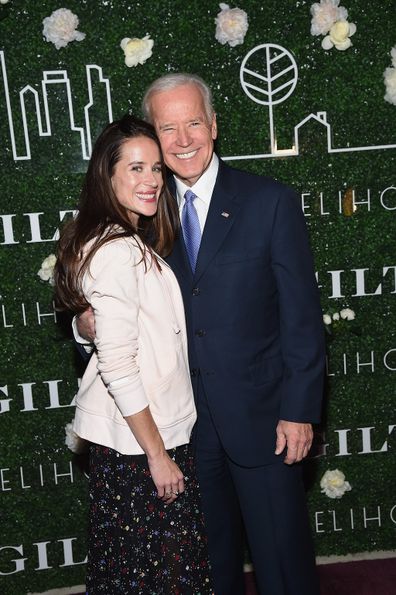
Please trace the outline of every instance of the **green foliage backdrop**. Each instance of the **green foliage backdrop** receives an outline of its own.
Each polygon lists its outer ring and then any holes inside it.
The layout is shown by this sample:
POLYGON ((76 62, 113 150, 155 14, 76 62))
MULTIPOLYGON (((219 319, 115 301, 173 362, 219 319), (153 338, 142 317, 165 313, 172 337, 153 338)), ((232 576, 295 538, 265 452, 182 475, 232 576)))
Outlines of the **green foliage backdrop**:
MULTIPOLYGON (((392 145, 396 142, 396 107, 384 101, 383 71, 391 65, 390 50, 395 45, 393 0, 365 4, 356 0, 342 0, 357 28, 352 49, 323 51, 320 38, 310 35, 310 0, 240 0, 237 5, 248 13, 249 28, 243 44, 232 48, 216 42, 214 18, 220 10, 217 1, 204 0, 147 2, 128 0, 43 0, 39 2, 13 0, 0 7, 0 50, 4 50, 4 69, 0 73, 0 182, 1 350, 0 383, 1 495, 0 586, 2 593, 12 595, 83 583, 87 505, 87 484, 83 461, 74 459, 64 444, 64 426, 73 416, 72 402, 81 370, 71 342, 68 318, 51 316, 51 287, 36 276, 42 260, 55 249, 53 238, 62 211, 74 210, 87 161, 82 158, 80 133, 71 130, 65 85, 47 85, 51 136, 39 136, 33 90, 38 93, 43 118, 42 71, 67 71, 76 126, 84 127, 84 108, 88 102, 86 64, 97 64, 109 81, 114 118, 128 111, 138 114, 147 83, 169 70, 199 73, 213 88, 220 132, 218 151, 224 157, 270 153, 268 108, 252 101, 242 90, 238 73, 246 53, 260 44, 275 43, 291 52, 298 65, 298 84, 289 99, 273 108, 278 150, 292 147, 295 126, 310 114, 326 111, 334 148, 392 145), (42 20, 62 6, 79 15, 79 29, 87 36, 59 50, 42 38, 42 20), (123 37, 142 37, 148 32, 154 41, 153 56, 143 65, 127 69, 119 44, 123 37), (30 135, 31 159, 14 159, 6 98, 11 104, 17 157, 26 154, 20 93, 25 86, 26 122, 30 135)), ((395 148, 329 154, 325 125, 312 117, 299 131, 299 156, 233 160, 231 165, 279 178, 300 191, 313 246, 324 312, 350 307, 357 313, 354 322, 339 321, 331 325, 325 420, 318 432, 317 456, 307 463, 308 500, 319 556, 395 549, 396 506, 394 440, 396 419, 394 415, 396 355, 395 334, 395 213, 396 209, 395 148), (320 478, 327 469, 342 469, 353 488, 340 499, 331 500, 320 491, 320 478)), ((108 120, 105 86, 93 72, 93 103, 89 113, 93 140, 108 120)))

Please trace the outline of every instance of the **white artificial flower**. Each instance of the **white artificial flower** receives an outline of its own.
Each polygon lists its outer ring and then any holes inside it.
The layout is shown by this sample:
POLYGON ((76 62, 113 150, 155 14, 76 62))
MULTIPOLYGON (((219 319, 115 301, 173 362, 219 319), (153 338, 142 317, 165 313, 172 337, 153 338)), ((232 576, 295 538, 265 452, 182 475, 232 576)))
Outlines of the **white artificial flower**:
POLYGON ((8 0, 0 0, 0 4, 4 4, 3 5, 8 3, 10 1, 8 0))
POLYGON ((325 36, 322 41, 322 45, 323 49, 328 50, 334 47, 338 50, 342 51, 348 49, 352 44, 350 38, 356 31, 356 25, 343 20, 344 21, 338 21, 332 26, 330 30, 329 35, 325 36))
POLYGON ((74 432, 73 427, 73 422, 66 424, 65 429, 65 435, 66 433, 65 442, 66 446, 75 454, 81 454, 87 451, 87 447, 88 445, 87 441, 83 439, 74 432))
POLYGON ((334 499, 341 498, 345 492, 352 490, 351 486, 348 481, 345 481, 345 477, 344 473, 337 469, 333 470, 327 470, 324 474, 320 482, 321 492, 330 498, 334 499))
POLYGON ((232 47, 242 44, 248 28, 248 21, 247 14, 244 10, 237 8, 230 9, 229 5, 222 3, 219 4, 221 10, 215 19, 216 27, 215 39, 223 45, 227 43, 232 47))
POLYGON ((143 39, 135 38, 123 38, 120 45, 125 54, 125 64, 129 67, 133 67, 145 63, 147 59, 151 57, 154 41, 150 39, 150 35, 146 35, 143 39))
POLYGON ((85 38, 85 34, 76 30, 79 23, 78 17, 68 9, 64 8, 61 8, 54 11, 50 16, 43 19, 43 34, 47 42, 51 42, 55 45, 56 49, 65 48, 70 41, 81 41, 85 38))
POLYGON ((356 315, 355 316, 355 312, 353 310, 349 308, 345 308, 340 311, 340 315, 342 319, 349 321, 354 320, 356 315))
POLYGON ((37 273, 41 280, 48 281, 50 285, 54 285, 54 280, 53 275, 54 271, 54 267, 56 263, 56 256, 53 254, 51 254, 45 258, 41 265, 40 269, 37 273))
POLYGON ((334 321, 338 321, 340 318, 340 314, 337 312, 333 314, 332 317, 332 318, 334 321))
POLYGON ((386 90, 384 98, 385 100, 394 105, 396 105, 396 46, 391 50, 391 54, 393 67, 389 67, 385 69, 384 74, 384 79, 386 90))
POLYGON ((384 96, 384 99, 391 104, 396 105, 396 68, 389 68, 391 67, 385 69, 384 76, 385 84, 386 88, 386 92, 384 96))
POLYGON ((348 16, 348 12, 344 7, 340 7, 339 4, 340 0, 321 0, 320 3, 314 3, 311 7, 310 11, 312 15, 311 26, 311 34, 316 36, 319 35, 326 35, 337 20, 346 20, 348 16))
POLYGON ((332 319, 330 315, 328 314, 324 314, 323 317, 323 321, 325 325, 330 325, 332 323, 332 319))

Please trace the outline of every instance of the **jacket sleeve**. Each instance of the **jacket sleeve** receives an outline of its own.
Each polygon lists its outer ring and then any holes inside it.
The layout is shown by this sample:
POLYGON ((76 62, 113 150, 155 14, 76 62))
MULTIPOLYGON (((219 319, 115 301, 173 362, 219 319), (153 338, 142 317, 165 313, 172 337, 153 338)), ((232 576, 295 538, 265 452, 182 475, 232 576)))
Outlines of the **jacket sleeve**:
POLYGON ((95 344, 97 351, 99 373, 123 416, 135 414, 149 405, 140 377, 138 362, 138 327, 139 299, 137 267, 143 266, 140 261, 140 253, 126 239, 119 239, 107 243, 96 252, 84 277, 83 288, 86 298, 93 308, 95 317, 95 344))
POLYGON ((289 421, 315 423, 320 421, 324 373, 325 355, 323 322, 318 290, 314 272, 313 260, 304 218, 297 195, 289 188, 283 187, 279 197, 273 225, 271 242, 272 258, 272 265, 276 280, 278 292, 282 356, 285 366, 282 392, 280 418, 289 421))

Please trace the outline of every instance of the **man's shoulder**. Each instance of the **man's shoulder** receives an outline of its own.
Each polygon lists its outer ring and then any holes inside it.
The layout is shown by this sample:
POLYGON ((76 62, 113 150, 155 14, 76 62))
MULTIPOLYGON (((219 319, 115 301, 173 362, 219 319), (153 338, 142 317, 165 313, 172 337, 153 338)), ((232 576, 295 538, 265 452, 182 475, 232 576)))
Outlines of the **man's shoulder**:
POLYGON ((262 193, 263 192, 278 195, 285 193, 291 193, 295 194, 295 191, 288 185, 272 177, 261 174, 254 173, 236 168, 229 165, 223 161, 220 161, 219 178, 220 183, 227 183, 235 189, 242 190, 246 193, 246 192, 250 191, 262 193))

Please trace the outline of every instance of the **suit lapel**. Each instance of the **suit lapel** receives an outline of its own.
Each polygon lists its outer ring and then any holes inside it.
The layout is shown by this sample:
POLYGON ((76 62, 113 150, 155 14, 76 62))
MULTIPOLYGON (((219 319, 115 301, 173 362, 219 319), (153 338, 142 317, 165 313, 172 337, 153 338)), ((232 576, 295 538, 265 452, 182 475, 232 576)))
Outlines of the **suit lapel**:
POLYGON ((185 246, 184 241, 181 228, 178 236, 175 241, 172 252, 166 259, 168 263, 172 268, 179 279, 184 277, 191 278, 192 281, 193 276, 185 246))
MULTIPOLYGON (((178 235, 175 240, 172 253, 165 259, 174 271, 180 283, 180 279, 187 278, 192 280, 193 276, 191 268, 185 246, 181 226, 178 235)), ((169 173, 168 180, 167 180, 169 189, 175 200, 177 200, 176 187, 173 175, 169 173)))
POLYGON ((219 165, 219 170, 210 205, 201 241, 194 278, 195 282, 201 277, 205 270, 220 248, 226 237, 233 225, 240 207, 235 191, 229 182, 228 177, 228 168, 221 161, 219 165))
MULTIPOLYGON (((182 230, 180 229, 179 235, 175 242, 172 253, 166 259, 178 278, 190 279, 196 281, 201 277, 205 270, 220 248, 235 221, 237 213, 240 207, 238 197, 229 177, 229 168, 220 160, 218 175, 211 200, 199 250, 195 274, 192 273, 184 242, 182 230)), ((176 189, 174 179, 171 175, 167 182, 171 192, 176 198, 176 189)))

